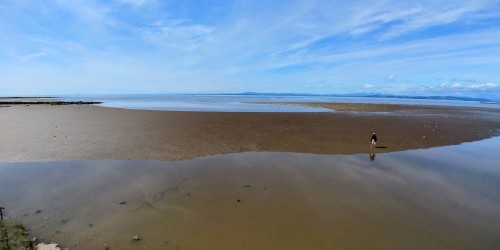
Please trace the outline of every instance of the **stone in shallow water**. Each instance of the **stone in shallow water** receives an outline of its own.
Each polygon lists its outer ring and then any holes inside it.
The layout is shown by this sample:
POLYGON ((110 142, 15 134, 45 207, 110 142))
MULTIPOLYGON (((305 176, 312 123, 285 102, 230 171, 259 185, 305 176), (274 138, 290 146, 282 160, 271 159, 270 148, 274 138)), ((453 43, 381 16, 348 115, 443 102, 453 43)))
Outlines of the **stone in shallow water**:
POLYGON ((59 244, 53 243, 49 244, 41 243, 37 245, 36 245, 35 249, 38 250, 61 250, 61 248, 57 245, 59 244))

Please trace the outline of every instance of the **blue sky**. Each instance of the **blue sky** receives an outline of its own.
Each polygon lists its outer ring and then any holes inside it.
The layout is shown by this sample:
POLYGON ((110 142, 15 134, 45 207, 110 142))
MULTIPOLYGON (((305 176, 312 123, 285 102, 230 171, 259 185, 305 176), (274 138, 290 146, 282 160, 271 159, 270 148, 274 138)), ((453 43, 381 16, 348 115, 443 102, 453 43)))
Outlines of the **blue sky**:
POLYGON ((152 93, 281 92, 328 94, 335 93, 389 93, 396 94, 478 96, 500 99, 500 0, 398 1, 329 0, 277 1, 233 1, 201 0, 197 1, 125 0, 98 1, 86 0, 47 0, 43 1, 1 0, 0 14, 0 96, 15 95, 134 93, 152 93))

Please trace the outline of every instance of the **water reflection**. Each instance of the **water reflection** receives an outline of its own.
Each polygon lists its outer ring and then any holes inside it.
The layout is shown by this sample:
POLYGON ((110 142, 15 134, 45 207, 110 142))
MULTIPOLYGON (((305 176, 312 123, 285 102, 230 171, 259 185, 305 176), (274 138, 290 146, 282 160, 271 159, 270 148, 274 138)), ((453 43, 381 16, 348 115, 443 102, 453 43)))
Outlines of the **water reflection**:
POLYGON ((497 235, 500 230, 500 169, 497 164, 500 158, 496 152, 499 138, 455 146, 382 154, 383 161, 374 161, 375 153, 370 153, 370 162, 366 161, 366 155, 347 156, 257 152, 206 157, 176 163, 153 161, 79 161, 0 164, 0 205, 7 208, 5 217, 22 221, 36 235, 71 248, 86 249, 102 248, 105 243, 116 249, 138 248, 161 249, 165 247, 195 249, 319 249, 344 248, 397 249, 420 248, 424 249, 495 248, 500 245, 497 235), (131 242, 132 235, 140 235, 143 241, 131 242))
POLYGON ((374 152, 370 152, 369 157, 371 161, 374 161, 376 156, 374 152))

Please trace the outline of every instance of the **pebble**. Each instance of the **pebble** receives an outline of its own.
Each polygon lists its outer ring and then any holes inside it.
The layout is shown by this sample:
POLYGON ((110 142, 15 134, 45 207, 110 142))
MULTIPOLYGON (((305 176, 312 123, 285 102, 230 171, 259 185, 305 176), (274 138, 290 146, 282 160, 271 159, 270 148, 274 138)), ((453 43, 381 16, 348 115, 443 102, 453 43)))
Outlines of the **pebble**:
POLYGON ((134 235, 132 238, 133 241, 140 241, 141 239, 142 238, 138 235, 134 235))
POLYGON ((61 248, 57 245, 59 244, 54 243, 48 244, 42 243, 35 245, 35 249, 39 249, 54 250, 61 250, 61 248))
POLYGON ((426 136, 421 137, 424 139, 426 139, 426 136))

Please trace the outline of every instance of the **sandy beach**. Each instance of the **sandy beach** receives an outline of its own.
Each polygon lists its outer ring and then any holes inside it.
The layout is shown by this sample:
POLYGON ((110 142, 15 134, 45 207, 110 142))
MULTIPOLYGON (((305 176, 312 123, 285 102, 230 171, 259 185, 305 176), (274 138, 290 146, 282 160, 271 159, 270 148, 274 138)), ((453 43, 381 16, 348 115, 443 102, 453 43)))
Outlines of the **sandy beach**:
POLYGON ((495 150, 499 137, 483 140, 500 134, 500 114, 497 109, 366 104, 289 103, 285 105, 305 105, 331 108, 333 112, 319 113, 272 113, 182 112, 132 110, 83 105, 58 106, 46 105, 8 105, 0 107, 0 203, 5 208, 6 219, 22 222, 32 235, 47 243, 54 241, 72 249, 235 249, 419 249, 494 248, 500 245, 498 240, 500 201, 497 195, 500 174, 494 166, 498 161, 495 150), (374 130, 379 136, 378 148, 370 149, 369 138, 374 130), (137 234, 141 241, 132 240, 137 234))
POLYGON ((376 132, 379 137, 377 152, 390 152, 457 144, 484 139, 500 134, 500 112, 495 109, 367 104, 329 104, 308 103, 299 105, 324 106, 338 111, 323 113, 242 113, 220 112, 179 112, 132 110, 90 106, 13 105, 0 107, 0 162, 102 159, 142 159, 176 161, 203 156, 237 152, 260 151, 329 154, 353 154, 370 152, 369 139, 372 132, 376 132), (337 110, 348 110, 352 112, 342 112, 337 110))

